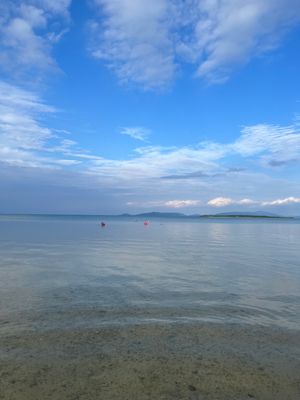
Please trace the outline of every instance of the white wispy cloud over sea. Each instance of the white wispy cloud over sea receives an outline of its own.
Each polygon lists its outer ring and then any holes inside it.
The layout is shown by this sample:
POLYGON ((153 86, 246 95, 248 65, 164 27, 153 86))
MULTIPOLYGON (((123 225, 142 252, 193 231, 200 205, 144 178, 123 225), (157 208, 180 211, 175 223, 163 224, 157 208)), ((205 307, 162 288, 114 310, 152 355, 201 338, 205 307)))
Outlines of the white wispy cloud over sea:
MULTIPOLYGON (((57 179, 67 171, 78 176, 87 176, 91 187, 98 187, 107 191, 117 187, 123 190, 125 204, 136 207, 193 208, 203 205, 214 207, 241 206, 245 207, 258 206, 281 206, 299 203, 300 192, 298 187, 286 177, 281 178, 280 187, 291 195, 287 197, 274 197, 275 193, 269 193, 271 187, 273 192, 279 179, 273 175, 273 171, 283 171, 291 165, 300 165, 300 134, 298 125, 281 126, 262 124, 242 128, 240 136, 230 143, 200 142, 193 146, 175 147, 147 146, 136 148, 132 156, 126 159, 116 159, 108 158, 103 154, 94 154, 79 146, 69 133, 47 127, 47 122, 59 111, 45 102, 34 92, 1 82, 0 87, 0 162, 8 167, 29 168, 36 168, 41 171, 53 168, 57 171, 57 179), (232 192, 247 196, 237 200, 225 194, 232 192), (145 194, 146 188, 152 188, 147 194, 148 200, 140 200, 145 194), (233 167, 232 163, 233 157, 237 157, 239 164, 233 167), (179 192, 186 193, 189 197, 177 198, 179 192), (243 182, 247 182, 246 188, 243 182)), ((122 133, 144 141, 149 132, 143 128, 124 128, 122 133)), ((83 186, 81 178, 69 183, 73 186, 83 186)), ((282 190, 275 190, 280 195, 282 190)))
POLYGON ((269 206, 277 206, 295 204, 300 204, 300 198, 291 197, 266 201, 261 201, 249 199, 245 199, 237 200, 230 198, 220 197, 209 200, 207 203, 207 205, 215 207, 225 207, 233 205, 247 205, 264 206, 262 207, 269 206))
POLYGON ((151 130, 147 128, 143 127, 123 127, 120 132, 121 134, 126 135, 134 139, 136 139, 142 141, 147 141, 151 133, 151 130))
POLYGON ((219 1, 203 0, 189 0, 184 2, 177 0, 154 0, 150 2, 145 0, 92 0, 98 15, 89 24, 91 38, 90 51, 93 57, 106 61, 108 66, 115 72, 121 82, 133 82, 148 88, 154 89, 168 85, 177 74, 182 62, 194 64, 194 74, 213 83, 224 82, 230 75, 233 68, 246 63, 252 58, 274 50, 280 45, 282 38, 300 19, 300 5, 298 0, 252 0, 246 2, 242 0, 223 0, 219 1))
MULTIPOLYGON (((92 0, 85 3, 83 16, 76 13, 76 22, 71 11, 76 2, 69 0, 10 0, 0 3, 0 156, 2 197, 10 187, 11 194, 26 183, 32 192, 33 199, 42 183, 47 182, 58 194, 62 187, 74 193, 97 193, 96 198, 106 198, 106 204, 114 203, 126 209, 152 208, 195 210, 209 208, 298 207, 300 195, 299 175, 300 153, 300 130, 299 117, 272 120, 253 117, 235 133, 219 128, 223 133, 205 132, 206 103, 202 100, 203 114, 196 123, 190 123, 184 111, 194 106, 193 101, 183 107, 183 101, 192 90, 179 88, 179 96, 172 98, 161 89, 169 88, 181 76, 201 79, 206 83, 225 83, 236 69, 256 58, 268 55, 280 47, 284 39, 300 21, 300 4, 298 0, 249 0, 186 0, 92 0), (67 46, 73 50, 65 56, 65 48, 61 44, 71 32, 79 19, 79 27, 67 46), (91 125, 95 133, 88 138, 80 130, 80 121, 87 124, 97 114, 91 125), (92 96, 103 89, 103 102, 99 107, 93 96, 89 101, 85 88, 87 83, 92 96), (65 97, 56 92, 56 84, 52 79, 66 79, 65 97), (174 135, 172 127, 176 127, 178 113, 185 126, 174 135), (130 86, 128 93, 116 84, 117 80, 130 86), (70 111, 74 104, 72 95, 78 96, 76 110, 70 111), (78 50, 74 44, 79 36, 82 48, 78 50), (164 109, 163 94, 171 106, 164 109), (69 67, 70 77, 63 70, 61 64, 69 67), (105 130, 108 125, 110 132, 100 133, 99 125, 105 130), (96 85, 98 75, 104 71, 101 82, 96 85), (89 80, 85 68, 95 75, 89 80), (83 108, 88 100, 91 110, 83 108), (133 107, 125 107, 129 98, 133 107), (102 119, 109 121, 107 125, 98 122, 102 119)), ((218 110, 210 110, 211 120, 218 119, 218 110)), ((208 90, 217 86, 205 85, 208 90)))
POLYGON ((68 29, 69 21, 69 7, 72 0, 28 0, 24 1, 18 0, 8 0, 0 3, 0 67, 10 75, 24 79, 25 75, 27 80, 33 76, 36 81, 37 74, 51 70, 58 69, 56 61, 52 54, 53 47, 61 38, 68 29))

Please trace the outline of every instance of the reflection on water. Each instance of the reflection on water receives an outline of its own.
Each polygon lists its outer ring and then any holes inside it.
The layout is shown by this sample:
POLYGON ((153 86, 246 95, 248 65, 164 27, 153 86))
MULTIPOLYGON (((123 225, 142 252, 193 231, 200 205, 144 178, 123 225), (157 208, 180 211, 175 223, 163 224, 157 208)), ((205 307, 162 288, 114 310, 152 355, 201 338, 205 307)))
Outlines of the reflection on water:
POLYGON ((144 227, 141 221, 114 218, 108 221, 107 228, 101 229, 97 220, 92 218, 46 218, 0 219, 0 287, 1 323, 2 329, 54 329, 58 327, 87 326, 152 321, 195 321, 200 320, 227 323, 269 324, 300 329, 300 247, 298 243, 300 235, 300 223, 296 221, 238 221, 152 220, 149 227, 144 227))

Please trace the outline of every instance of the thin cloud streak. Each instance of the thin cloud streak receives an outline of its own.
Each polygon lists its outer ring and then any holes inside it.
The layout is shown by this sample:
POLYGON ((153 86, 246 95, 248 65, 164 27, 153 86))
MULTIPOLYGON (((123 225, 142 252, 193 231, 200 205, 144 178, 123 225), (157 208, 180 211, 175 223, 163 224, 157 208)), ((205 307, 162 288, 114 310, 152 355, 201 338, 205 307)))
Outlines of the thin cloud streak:
POLYGON ((285 127, 262 124, 243 128, 240 137, 232 143, 224 144, 209 142, 202 142, 193 147, 171 148, 148 146, 138 149, 138 156, 127 160, 109 160, 103 159, 96 161, 90 171, 103 176, 115 176, 125 180, 138 179, 157 178, 167 181, 186 180, 193 181, 209 177, 220 178, 225 175, 244 175, 243 168, 230 170, 220 166, 220 161, 226 157, 236 155, 240 156, 245 160, 250 159, 256 162, 258 168, 272 168, 268 160, 277 160, 283 167, 300 162, 300 133, 297 126, 289 126, 285 127))
POLYGON ((240 205, 245 206, 261 204, 259 202, 251 199, 245 198, 246 199, 236 200, 230 198, 224 197, 219 197, 209 200, 207 203, 208 206, 217 207, 225 207, 233 205, 240 205))
POLYGON ((233 205, 249 205, 270 206, 278 206, 294 204, 300 204, 300 198, 290 197, 282 199, 278 199, 269 201, 261 201, 249 199, 245 199, 237 200, 230 198, 220 197, 209 200, 207 203, 208 206, 217 207, 217 208, 222 207, 227 207, 233 205))
POLYGON ((159 207, 175 209, 185 208, 194 206, 198 206, 202 204, 202 201, 200 200, 186 199, 188 200, 170 200, 154 201, 136 202, 132 201, 125 203, 129 206, 136 206, 149 208, 150 207, 159 207))
MULTIPOLYGON (((235 141, 228 143, 201 142, 195 146, 175 147, 147 146, 137 148, 130 159, 110 159, 100 154, 93 154, 80 147, 72 138, 71 133, 50 127, 51 119, 58 111, 43 101, 37 93, 12 85, 0 82, 0 161, 3 165, 25 169, 35 168, 39 170, 71 171, 74 176, 84 176, 94 187, 112 191, 116 188, 122 191, 124 202, 135 201, 137 207, 142 205, 148 196, 148 206, 168 208, 225 207, 236 205, 247 207, 258 205, 267 207, 299 204, 299 186, 296 180, 277 180, 272 177, 273 168, 265 161, 270 158, 279 162, 282 170, 293 167, 299 161, 300 135, 298 125, 283 126, 259 125, 243 128, 241 134, 235 141), (232 163, 232 156, 238 156, 242 167, 225 166, 232 163), (260 198, 272 198, 269 200, 251 199, 254 191, 260 194, 260 198), (231 194, 220 198, 219 193, 231 194), (245 190, 245 181, 250 189, 245 190), (284 193, 289 193, 291 197, 286 197, 284 193)), ((69 186, 79 185, 76 179, 71 179, 69 186)))
MULTIPOLYGON (((12 166, 47 168, 54 168, 71 166, 81 164, 80 160, 61 157, 63 156, 68 157, 77 150, 75 141, 66 139, 62 137, 63 132, 59 133, 54 129, 48 128, 44 120, 48 117, 56 113, 56 109, 43 102, 37 93, 0 81, 0 161, 12 166)), ((88 155, 82 152, 81 156, 88 155)))
POLYGON ((120 132, 122 135, 126 135, 134 139, 146 142, 151 133, 151 130, 144 127, 123 127, 120 132))
MULTIPOLYGON (((264 170, 272 168, 266 161, 270 158, 282 164, 282 168, 300 161, 300 135, 297 124, 285 127, 268 125, 259 125, 243 128, 241 136, 231 143, 223 144, 211 142, 200 142, 197 146, 175 147, 146 146, 136 149, 135 155, 128 159, 115 160, 106 158, 102 155, 92 154, 79 147, 75 141, 64 137, 65 133, 47 127, 45 120, 57 112, 54 108, 43 102, 36 93, 0 82, 0 131, 1 155, 2 161, 13 164, 24 165, 49 166, 54 164, 69 166, 81 164, 81 171, 111 182, 128 185, 155 180, 159 186, 159 180, 164 181, 163 185, 176 185, 177 180, 186 181, 190 185, 213 177, 216 181, 227 176, 238 178, 246 173, 243 168, 230 168, 225 166, 223 160, 230 156, 238 155, 245 160, 249 159, 256 162, 259 168, 264 170)), ((126 128, 124 132, 144 138, 146 133, 145 128, 126 128)))
MULTIPOLYGON (((222 144, 211 142, 201 142, 196 146, 176 148, 176 147, 167 148, 156 146, 147 146, 136 149, 137 155, 128 160, 110 160, 98 155, 90 154, 81 149, 76 149, 77 142, 69 139, 59 139, 61 133, 56 130, 50 129, 41 124, 41 120, 47 115, 57 112, 54 108, 43 102, 36 93, 15 86, 0 82, 0 124, 2 145, 8 147, 12 145, 21 150, 56 152, 68 154, 85 159, 90 162, 87 166, 90 172, 118 177, 127 176, 130 180, 134 176, 170 179, 189 179, 216 176, 223 174, 234 174, 244 173, 243 168, 220 168, 219 161, 230 155, 238 155, 247 158, 255 159, 263 165, 266 159, 277 160, 277 164, 287 165, 290 160, 293 164, 299 160, 300 148, 300 133, 297 126, 289 126, 257 125, 243 128, 240 137, 232 143, 222 144), (57 139, 59 145, 49 144, 52 139, 57 139)), ((123 133, 143 140, 150 130, 143 128, 124 128, 123 133)))
POLYGON ((189 207, 193 206, 197 206, 201 204, 201 201, 199 200, 169 200, 164 203, 165 206, 171 208, 176 208, 174 209, 181 208, 189 207))
POLYGON ((290 197, 287 198, 274 200, 272 201, 267 201, 260 203, 264 206, 277 206, 295 204, 300 204, 300 198, 290 197))

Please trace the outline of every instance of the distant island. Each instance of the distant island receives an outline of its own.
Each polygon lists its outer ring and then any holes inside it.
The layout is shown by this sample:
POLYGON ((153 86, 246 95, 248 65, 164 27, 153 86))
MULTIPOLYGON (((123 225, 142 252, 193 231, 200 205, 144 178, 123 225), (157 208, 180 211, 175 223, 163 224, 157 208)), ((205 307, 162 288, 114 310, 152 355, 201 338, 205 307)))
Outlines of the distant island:
POLYGON ((182 213, 168 212, 146 212, 148 213, 130 214, 122 214, 119 216, 129 217, 133 217, 152 218, 159 218, 161 217, 166 218, 164 217, 171 218, 185 218, 189 217, 189 216, 182 213))
POLYGON ((261 218, 266 219, 300 219, 300 216, 282 216, 264 211, 246 212, 227 212, 212 214, 195 214, 189 215, 176 212, 158 212, 149 212, 134 214, 127 213, 110 215, 106 214, 0 214, 0 218, 17 218, 17 219, 30 217, 31 218, 62 218, 66 219, 79 218, 85 219, 90 218, 90 219, 99 218, 130 218, 153 219, 157 218, 182 219, 231 219, 243 218, 246 219, 257 219, 261 218))
POLYGON ((224 215, 216 214, 212 215, 208 214, 209 215, 201 215, 200 218, 220 218, 218 219, 225 218, 245 218, 260 219, 264 218, 269 219, 289 219, 294 217, 273 216, 263 215, 242 214, 230 214, 224 215))
POLYGON ((256 211, 254 212, 226 212, 214 214, 206 214, 200 215, 202 214, 187 215, 182 213, 170 212, 151 212, 136 214, 123 214, 119 215, 122 217, 149 218, 257 218, 280 219, 290 219, 295 217, 287 217, 267 212, 256 211))
POLYGON ((226 212, 222 213, 214 214, 201 215, 200 217, 205 218, 277 218, 275 219, 282 218, 293 218, 291 217, 286 217, 267 212, 255 211, 257 212, 226 212))

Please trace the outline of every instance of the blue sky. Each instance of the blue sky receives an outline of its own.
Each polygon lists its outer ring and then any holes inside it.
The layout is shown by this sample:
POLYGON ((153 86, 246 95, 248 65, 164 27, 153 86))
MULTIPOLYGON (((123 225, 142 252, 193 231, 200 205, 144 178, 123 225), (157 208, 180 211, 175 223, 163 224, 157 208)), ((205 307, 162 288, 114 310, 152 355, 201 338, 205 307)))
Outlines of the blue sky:
POLYGON ((300 215, 300 0, 152 0, 90 0, 77 2, 69 0, 13 0, 0 5, 0 212, 99 213, 143 212, 152 210, 209 213, 237 210, 263 210, 288 215, 300 215))

